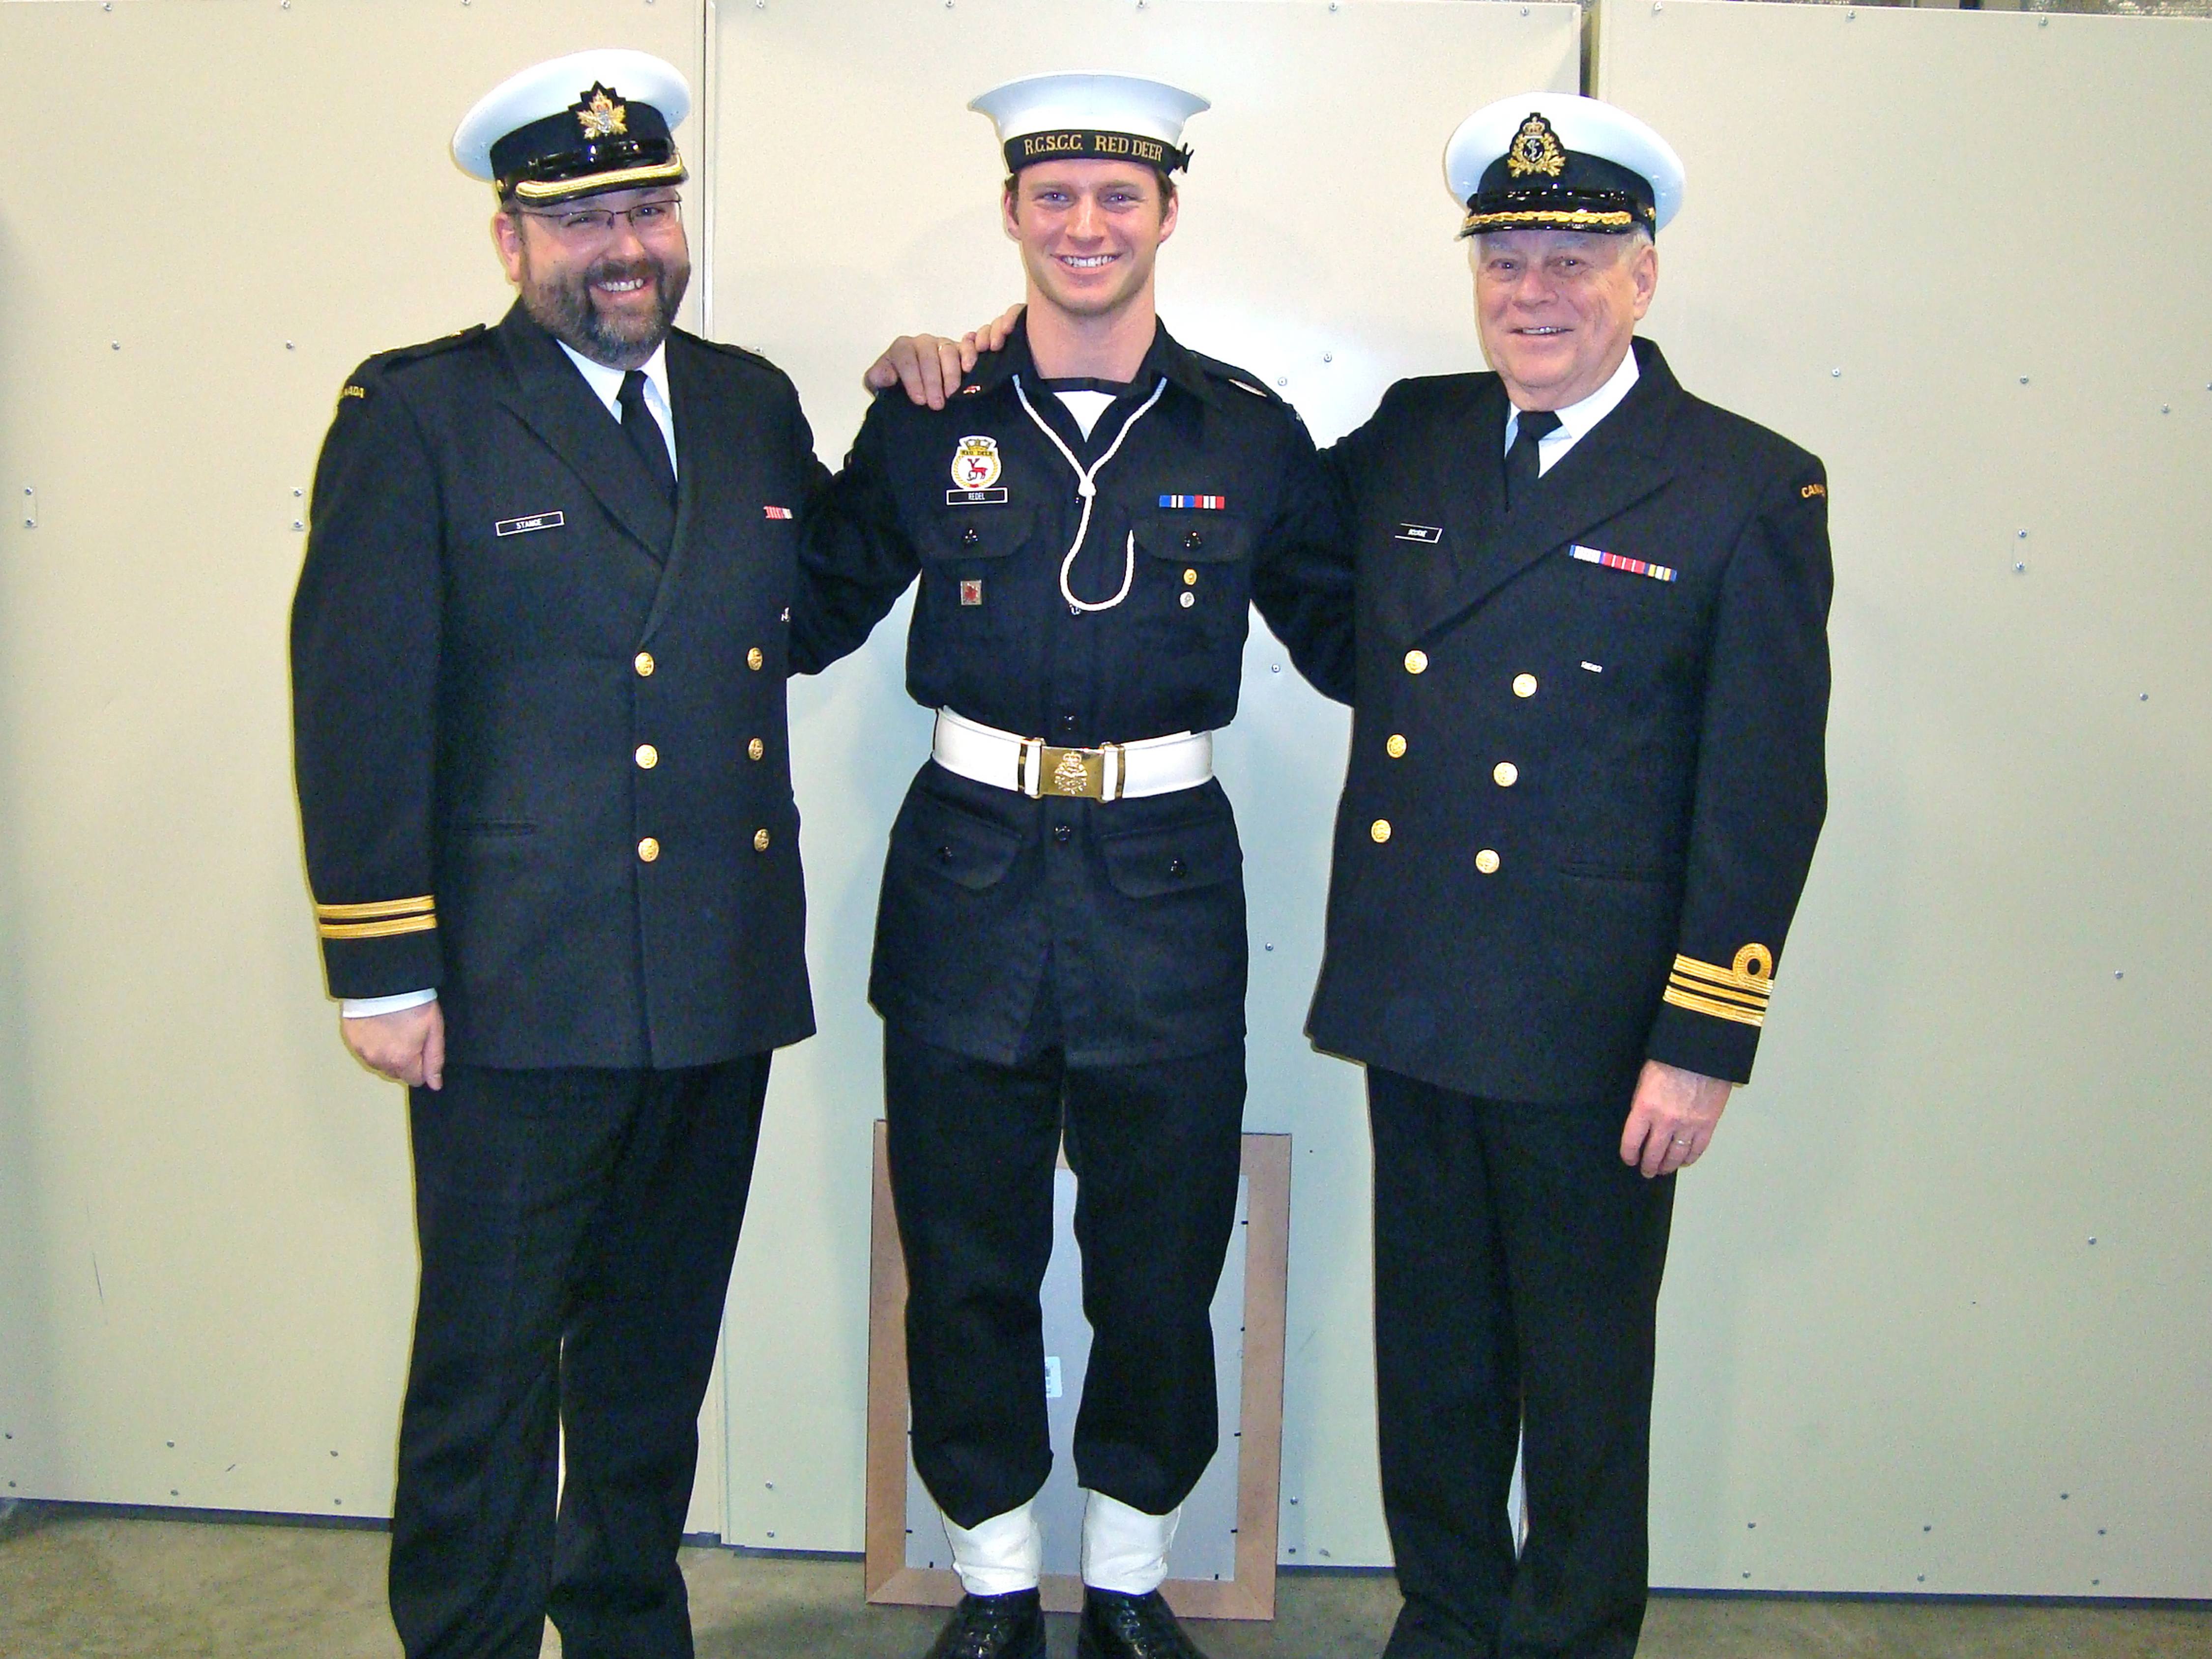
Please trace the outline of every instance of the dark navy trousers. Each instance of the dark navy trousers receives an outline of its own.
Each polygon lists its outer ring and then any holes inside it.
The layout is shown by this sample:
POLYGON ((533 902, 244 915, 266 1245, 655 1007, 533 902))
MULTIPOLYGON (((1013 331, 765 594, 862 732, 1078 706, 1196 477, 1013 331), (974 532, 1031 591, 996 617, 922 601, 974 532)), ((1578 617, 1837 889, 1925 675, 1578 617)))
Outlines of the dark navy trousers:
POLYGON ((1618 1157, 1628 1101, 1577 1107, 1480 1099, 1370 1066, 1368 1079, 1374 1154, 1375 1309, 1382 1490, 1404 1605, 1385 1659, 1630 1659, 1637 1646, 1647 1597, 1649 1446, 1656 1304, 1671 1222, 1673 1177, 1647 1181, 1618 1157), (1516 1446, 1522 1444, 1530 1529, 1517 1560, 1507 1507, 1516 1446))
POLYGON ((769 1065, 768 1054, 670 1071, 447 1069, 442 1091, 413 1090, 410 1102, 422 1271, 415 1337, 400 1431, 389 1587, 393 1618, 409 1659, 536 1659, 549 1613, 571 1659, 690 1659, 693 1644, 677 1551, 696 1469, 696 1430, 750 1179, 769 1065))
POLYGON ((1094 1334, 1073 1443, 1079 1484, 1154 1515, 1175 1509, 1197 1483, 1218 1446, 1218 1401, 1210 1310, 1234 1224, 1246 1076, 1242 1042, 1198 1055, 1109 1067, 1069 1067, 1056 1046, 1007 1066, 939 1048, 893 1025, 884 1037, 889 1169, 909 1285, 906 1313, 913 1451, 918 1473, 945 1514, 964 1528, 1020 1505, 1042 1488, 1051 1465, 1039 1296, 1052 1248, 1054 1174, 1062 1137, 1079 1185, 1074 1230, 1082 1256, 1085 1311, 1094 1334))

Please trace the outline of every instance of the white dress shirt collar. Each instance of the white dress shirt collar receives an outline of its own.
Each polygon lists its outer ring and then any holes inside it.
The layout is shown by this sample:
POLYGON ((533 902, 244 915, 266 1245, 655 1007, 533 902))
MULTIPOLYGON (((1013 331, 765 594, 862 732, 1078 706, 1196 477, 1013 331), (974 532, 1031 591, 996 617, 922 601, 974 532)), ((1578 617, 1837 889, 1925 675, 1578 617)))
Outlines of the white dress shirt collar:
MULTIPOLYGON (((1545 470, 1617 407, 1639 378, 1632 343, 1619 367, 1603 385, 1583 399, 1557 411, 1560 425, 1543 438, 1539 445, 1541 465, 1545 470)), ((1504 433, 1504 448, 1509 453, 1516 435, 1520 410, 1511 407, 1504 433)))
MULTIPOLYGON (((668 389, 665 339, 641 368, 646 378, 644 404, 659 426, 673 468, 676 465, 676 446, 672 406, 668 389)), ((619 421, 618 398, 625 371, 600 364, 580 354, 563 342, 556 342, 607 410, 619 421)))

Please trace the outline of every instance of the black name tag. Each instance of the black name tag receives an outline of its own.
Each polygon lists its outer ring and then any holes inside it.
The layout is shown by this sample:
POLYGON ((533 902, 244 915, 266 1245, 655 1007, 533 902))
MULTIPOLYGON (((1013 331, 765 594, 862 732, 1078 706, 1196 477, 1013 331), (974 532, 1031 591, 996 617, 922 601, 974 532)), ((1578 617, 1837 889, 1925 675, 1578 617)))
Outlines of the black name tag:
POLYGON ((501 520, 495 525, 495 535, 501 538, 562 526, 566 521, 562 512, 556 511, 501 520))
POLYGON ((1009 490, 1004 487, 992 489, 968 490, 952 489, 945 493, 946 506, 1006 504, 1009 499, 1009 490))
POLYGON ((1441 544, 1443 527, 1413 524, 1401 523, 1393 538, 1431 545, 1441 544))

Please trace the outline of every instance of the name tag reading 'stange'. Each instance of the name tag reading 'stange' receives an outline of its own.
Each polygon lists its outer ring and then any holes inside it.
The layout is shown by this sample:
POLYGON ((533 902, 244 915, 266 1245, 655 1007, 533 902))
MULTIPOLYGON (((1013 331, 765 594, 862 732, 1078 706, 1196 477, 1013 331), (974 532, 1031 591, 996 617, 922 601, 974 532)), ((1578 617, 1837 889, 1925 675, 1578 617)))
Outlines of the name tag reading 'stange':
POLYGON ((495 525, 495 536, 502 538, 562 526, 565 523, 563 513, 557 511, 502 520, 495 525))

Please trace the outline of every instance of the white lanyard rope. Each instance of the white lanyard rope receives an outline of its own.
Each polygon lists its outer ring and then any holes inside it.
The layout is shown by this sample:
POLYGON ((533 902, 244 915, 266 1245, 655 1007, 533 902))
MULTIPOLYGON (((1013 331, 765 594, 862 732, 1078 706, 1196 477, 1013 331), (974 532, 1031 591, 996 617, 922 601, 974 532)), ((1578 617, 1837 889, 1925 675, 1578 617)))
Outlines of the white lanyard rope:
POLYGON ((1124 423, 1109 448, 1090 469, 1084 468, 1066 445, 1036 411, 1029 400, 1018 374, 1012 379, 1017 395, 1029 417, 1060 452, 1076 474, 1082 509, 1077 536, 1063 560, 1060 574, 1060 591, 1074 612, 1095 612, 1114 608, 1126 600, 1133 582, 1134 560, 1133 532, 1129 533, 1125 551, 1125 575, 1121 588, 1112 599, 1096 604, 1079 600, 1069 587, 1072 568, 1084 544, 1096 493, 1095 477, 1113 457, 1138 422, 1159 401, 1169 382, 1163 376, 1148 398, 1124 423))

